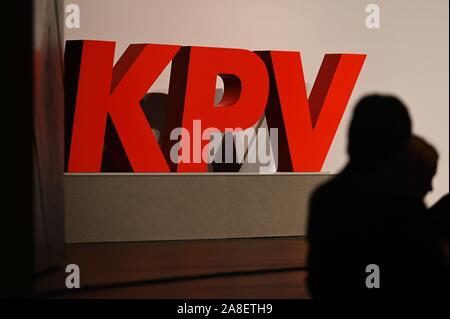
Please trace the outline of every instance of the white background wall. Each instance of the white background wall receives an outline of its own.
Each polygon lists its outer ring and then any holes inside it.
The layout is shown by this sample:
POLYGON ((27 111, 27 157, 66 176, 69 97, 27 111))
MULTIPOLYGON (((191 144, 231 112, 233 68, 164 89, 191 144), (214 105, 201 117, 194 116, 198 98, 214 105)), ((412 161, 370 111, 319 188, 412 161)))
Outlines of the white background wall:
MULTIPOLYGON (((354 104, 362 95, 373 92, 391 93, 400 96, 408 106, 414 122, 414 131, 435 145, 440 154, 438 173, 434 181, 434 190, 427 198, 429 205, 449 190, 449 62, 448 0, 388 0, 382 1, 348 0, 344 1, 332 0, 189 0, 65 0, 65 4, 74 3, 81 7, 81 29, 65 29, 65 39, 92 39, 117 41, 116 60, 130 43, 152 43, 230 47, 258 50, 264 49, 301 51, 306 81, 312 85, 325 53, 367 53, 367 58, 325 163, 323 171, 338 172, 347 161, 346 140, 348 125, 354 104), (369 3, 379 4, 381 11, 381 29, 367 29, 365 25, 366 7, 369 3)), ((167 92, 169 73, 168 68, 149 91, 167 92)))

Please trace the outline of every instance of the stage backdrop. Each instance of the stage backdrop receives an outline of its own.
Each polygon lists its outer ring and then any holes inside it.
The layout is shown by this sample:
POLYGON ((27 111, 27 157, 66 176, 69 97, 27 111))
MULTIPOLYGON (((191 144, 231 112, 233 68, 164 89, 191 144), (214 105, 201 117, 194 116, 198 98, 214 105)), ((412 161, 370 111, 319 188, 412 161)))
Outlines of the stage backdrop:
MULTIPOLYGON (((80 10, 80 28, 65 28, 65 40, 89 39, 116 41, 115 61, 121 56, 130 43, 150 43, 232 48, 257 50, 301 51, 307 90, 310 92, 325 53, 361 53, 367 55, 362 69, 320 174, 307 175, 297 174, 281 174, 265 176, 258 180, 258 165, 243 166, 240 171, 251 175, 242 175, 233 187, 247 194, 252 198, 267 198, 272 204, 272 211, 266 212, 272 219, 257 221, 259 206, 249 205, 239 214, 246 214, 252 220, 254 232, 240 233, 235 236, 296 235, 304 234, 307 198, 312 190, 330 174, 338 173, 348 159, 346 152, 348 125, 356 101, 365 94, 378 92, 397 95, 406 103, 412 116, 414 132, 424 137, 436 147, 440 154, 438 171, 434 181, 434 190, 426 197, 429 205, 448 192, 449 141, 448 56, 448 0, 429 1, 409 0, 387 1, 360 1, 306 0, 300 1, 236 0, 222 1, 194 0, 190 1, 174 0, 96 0, 66 0, 64 5, 77 4, 80 10), (370 3, 378 5, 380 15, 379 28, 367 28, 366 19, 369 14, 366 10, 370 3), (262 187, 273 183, 278 183, 278 191, 293 197, 277 195, 268 187, 262 187), (296 220, 293 227, 280 225, 279 220, 296 220), (284 202, 296 197, 302 198, 300 203, 294 200, 288 206, 284 202), (265 223, 276 225, 273 230, 264 227, 265 223)), ((229 194, 219 190, 236 182, 232 175, 172 176, 121 174, 120 177, 107 174, 81 176, 66 174, 67 241, 133 240, 167 238, 233 237, 225 225, 220 231, 211 233, 207 223, 189 235, 179 235, 163 228, 176 223, 177 215, 189 214, 197 208, 185 209, 186 202, 166 194, 164 201, 172 202, 170 209, 141 199, 121 190, 127 185, 139 192, 139 185, 145 187, 145 194, 157 194, 169 186, 176 193, 191 182, 195 185, 191 191, 204 191, 203 196, 213 198, 211 205, 227 207, 225 214, 241 209, 229 194), (155 232, 137 232, 130 237, 134 224, 156 225, 151 211, 161 213, 160 218, 167 219, 160 231, 169 236, 152 236, 155 232), (123 204, 120 208, 107 198, 114 198, 123 204), (119 225, 127 218, 128 231, 119 225), (108 228, 100 236, 93 230, 108 228), (112 210, 116 214, 113 222, 108 216, 112 210), (173 216, 164 215, 164 210, 172 212, 173 216), (218 180, 217 188, 209 187, 218 180)), ((149 93, 168 93, 170 64, 150 89, 149 93)), ((164 96, 148 95, 147 102, 156 101, 163 102, 164 96)), ((217 88, 219 98, 223 83, 218 79, 217 88)), ((148 116, 162 117, 161 113, 148 116)), ((262 120, 258 125, 265 126, 262 120)))

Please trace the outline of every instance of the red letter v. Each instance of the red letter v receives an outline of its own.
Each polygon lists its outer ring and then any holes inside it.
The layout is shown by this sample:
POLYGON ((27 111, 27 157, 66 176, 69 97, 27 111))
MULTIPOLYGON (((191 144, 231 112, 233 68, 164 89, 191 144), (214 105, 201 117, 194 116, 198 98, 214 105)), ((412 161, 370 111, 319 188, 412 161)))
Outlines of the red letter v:
POLYGON ((269 128, 279 128, 278 159, 278 171, 311 172, 317 172, 321 170, 327 154, 364 62, 366 55, 358 54, 327 54, 324 58, 309 98, 307 96, 300 54, 296 52, 266 52, 257 52, 265 62, 268 70, 271 83, 268 104, 266 110, 266 116, 269 128))

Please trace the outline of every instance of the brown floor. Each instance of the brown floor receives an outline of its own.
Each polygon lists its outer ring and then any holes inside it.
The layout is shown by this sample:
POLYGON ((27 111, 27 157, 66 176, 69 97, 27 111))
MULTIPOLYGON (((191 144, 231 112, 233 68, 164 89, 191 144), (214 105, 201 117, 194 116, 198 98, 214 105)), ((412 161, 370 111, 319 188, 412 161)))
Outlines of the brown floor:
POLYGON ((254 298, 308 298, 305 282, 306 241, 301 237, 282 238, 234 239, 117 243, 71 244, 66 245, 66 264, 74 263, 80 266, 81 290, 66 289, 64 285, 66 275, 62 267, 41 275, 36 282, 36 290, 44 296, 70 298, 254 298))

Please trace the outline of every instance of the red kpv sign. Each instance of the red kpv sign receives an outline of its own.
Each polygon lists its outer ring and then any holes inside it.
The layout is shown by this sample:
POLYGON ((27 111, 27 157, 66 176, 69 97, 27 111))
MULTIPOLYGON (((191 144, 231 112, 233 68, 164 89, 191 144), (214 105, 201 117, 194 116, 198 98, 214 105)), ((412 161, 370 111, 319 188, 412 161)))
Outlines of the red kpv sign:
MULTIPOLYGON (((179 126, 192 133, 194 121, 200 120, 204 127, 213 127, 222 132, 227 128, 249 128, 265 115, 268 127, 278 129, 278 160, 277 171, 292 172, 317 172, 321 169, 364 62, 366 54, 326 54, 323 60, 309 97, 307 95, 300 53, 279 51, 251 51, 240 49, 150 44, 131 44, 114 66, 115 42, 79 40, 66 42, 65 57, 66 112, 66 171, 71 172, 100 172, 104 155, 105 133, 108 116, 113 124, 125 155, 133 172, 204 172, 208 170, 205 161, 173 163, 169 154, 176 141, 170 140, 170 132, 179 126), (140 105, 141 99, 170 62, 172 62, 165 129, 160 147, 140 105), (224 81, 224 94, 218 106, 214 102, 217 75, 224 81)), ((203 147, 209 140, 201 140, 203 147)))

